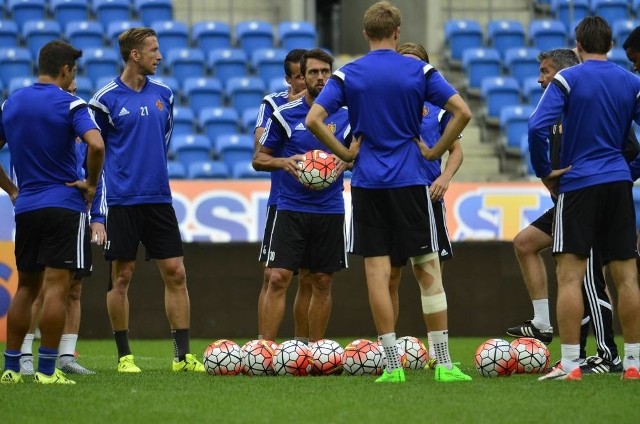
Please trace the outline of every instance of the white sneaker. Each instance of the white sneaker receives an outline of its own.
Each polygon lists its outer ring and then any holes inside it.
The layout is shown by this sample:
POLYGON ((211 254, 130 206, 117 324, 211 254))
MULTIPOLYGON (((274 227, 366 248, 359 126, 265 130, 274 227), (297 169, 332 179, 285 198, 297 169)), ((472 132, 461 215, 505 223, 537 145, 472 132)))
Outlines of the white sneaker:
POLYGON ((95 372, 86 368, 79 364, 75 358, 71 356, 71 357, 65 355, 65 356, 58 358, 58 368, 63 372, 67 374, 78 374, 91 375, 95 374, 95 372))
POLYGON ((34 370, 33 355, 29 354, 23 354, 20 358, 20 373, 23 375, 32 375, 34 374, 34 370))

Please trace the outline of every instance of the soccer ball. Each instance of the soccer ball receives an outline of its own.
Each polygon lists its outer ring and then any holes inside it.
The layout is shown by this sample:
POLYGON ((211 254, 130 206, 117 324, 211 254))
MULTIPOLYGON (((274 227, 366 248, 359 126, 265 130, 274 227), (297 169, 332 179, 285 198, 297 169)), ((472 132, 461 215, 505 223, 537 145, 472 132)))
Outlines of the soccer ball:
POLYGON ((209 374, 214 375, 236 375, 240 373, 242 369, 241 358, 241 351, 239 345, 232 341, 224 339, 220 339, 210 344, 205 350, 203 358, 204 367, 209 374))
POLYGON ((299 181, 306 187, 312 190, 321 190, 326 188, 334 182, 336 178, 336 165, 333 156, 326 152, 319 150, 312 150, 304 154, 304 159, 299 162, 300 171, 299 172, 299 181))
POLYGON ((475 355, 475 365, 479 374, 486 377, 490 377, 509 376, 515 371, 517 362, 514 350, 508 342, 502 339, 489 339, 480 345, 477 349, 475 355))
POLYGON ((288 340, 277 346, 273 358, 272 365, 276 375, 308 376, 310 372, 312 361, 311 353, 307 345, 300 341, 296 340, 288 340))
POLYGON ((311 371, 311 375, 338 375, 343 372, 342 363, 342 358, 344 350, 336 341, 326 339, 322 339, 310 344, 309 348, 311 352, 313 360, 311 371))
POLYGON ((273 375, 274 373, 272 365, 273 356, 277 347, 277 344, 271 341, 263 340, 253 340, 246 343, 242 348, 242 372, 251 376, 260 376, 273 375))
POLYGON ((533 338, 519 338, 511 341, 511 346, 515 352, 516 362, 517 360, 516 371, 518 373, 540 373, 547 369, 550 361, 550 355, 546 345, 537 339, 533 338))
POLYGON ((365 339, 357 339, 345 346, 343 356, 343 368, 345 372, 350 375, 379 375, 382 371, 382 361, 383 357, 377 344, 365 339))
POLYGON ((406 354, 406 363, 405 367, 411 369, 423 369, 427 363, 428 357, 427 349, 420 339, 412 336, 403 336, 398 339, 398 345, 403 349, 406 354))
MULTIPOLYGON (((400 358, 400 363, 403 368, 407 368, 408 359, 404 348, 400 344, 398 340, 396 346, 397 346, 398 354, 400 358)), ((382 355, 382 366, 380 372, 382 374, 382 369, 386 368, 387 364, 386 353, 383 346, 381 341, 377 341, 378 347, 382 355)))

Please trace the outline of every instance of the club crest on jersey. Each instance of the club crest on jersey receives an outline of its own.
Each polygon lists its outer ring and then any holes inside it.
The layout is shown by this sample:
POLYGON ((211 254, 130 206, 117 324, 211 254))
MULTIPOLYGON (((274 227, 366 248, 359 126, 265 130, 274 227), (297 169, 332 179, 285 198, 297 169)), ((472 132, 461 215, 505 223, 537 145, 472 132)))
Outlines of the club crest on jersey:
POLYGON ((422 113, 423 117, 427 116, 429 113, 429 108, 424 105, 423 104, 423 108, 422 113))
POLYGON ((335 134, 336 128, 336 124, 334 123, 330 123, 328 125, 327 123, 327 127, 331 130, 330 131, 335 134))
POLYGON ((157 99, 159 100, 156 100, 155 104, 159 111, 162 111, 164 107, 164 106, 161 100, 157 99))

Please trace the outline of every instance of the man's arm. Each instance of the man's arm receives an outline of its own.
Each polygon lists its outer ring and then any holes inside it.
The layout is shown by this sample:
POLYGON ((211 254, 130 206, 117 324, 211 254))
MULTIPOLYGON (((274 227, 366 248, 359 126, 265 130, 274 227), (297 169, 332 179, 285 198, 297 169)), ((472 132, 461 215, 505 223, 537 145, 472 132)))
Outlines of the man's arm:
POLYGON ((348 149, 342 142, 337 139, 333 133, 324 122, 328 115, 324 107, 315 102, 308 113, 305 121, 305 125, 309 131, 325 145, 328 149, 342 160, 346 162, 352 162, 356 157, 360 147, 361 137, 354 137, 348 149))
POLYGON ((463 153, 461 144, 459 140, 455 140, 449 150, 449 154, 444 169, 439 177, 431 184, 430 188, 431 200, 441 200, 448 189, 450 182, 459 169, 463 161, 463 153))
POLYGON ((87 153, 87 177, 85 181, 77 181, 66 184, 69 186, 74 186, 82 191, 86 202, 91 205, 94 198, 99 177, 102 171, 104 156, 104 142, 99 130, 92 129, 85 132, 81 137, 88 146, 87 153))
POLYGON ((427 148, 423 143, 419 143, 423 157, 428 160, 438 160, 444 153, 450 149, 453 143, 457 141, 459 136, 469 122, 472 116, 470 109, 466 103, 459 94, 453 94, 447 101, 443 108, 452 116, 447 124, 440 138, 432 148, 427 148))
MULTIPOLYGON (((6 172, 3 166, 0 163, 0 188, 4 191, 9 195, 11 201, 15 204, 18 194, 18 189, 6 172)), ((6 143, 5 139, 0 139, 0 149, 4 148, 6 143)))

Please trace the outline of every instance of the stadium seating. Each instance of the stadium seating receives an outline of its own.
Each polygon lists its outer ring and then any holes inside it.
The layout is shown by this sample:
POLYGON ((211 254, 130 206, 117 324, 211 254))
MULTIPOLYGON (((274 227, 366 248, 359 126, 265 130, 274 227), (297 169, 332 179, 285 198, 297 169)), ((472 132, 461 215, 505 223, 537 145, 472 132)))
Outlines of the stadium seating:
POLYGON ((504 65, 508 75, 512 76, 522 85, 526 78, 536 76, 539 71, 539 65, 538 56, 540 52, 537 48, 510 48, 506 50, 504 61, 504 65))
POLYGON ((182 84, 183 84, 186 79, 192 77, 203 77, 206 73, 206 65, 204 53, 200 49, 190 48, 178 48, 169 50, 164 61, 165 63, 165 70, 182 84))
POLYGON ((505 52, 508 48, 525 47, 525 30, 523 25, 519 21, 511 20, 493 20, 488 23, 487 30, 488 42, 490 46, 497 50, 502 56, 504 59, 505 52))
POLYGON ((640 26, 640 20, 623 19, 625 20, 621 20, 615 21, 612 28, 612 32, 614 44, 618 47, 621 47, 628 36, 635 27, 640 26))
POLYGON ((258 76, 263 80, 266 86, 272 79, 278 77, 283 78, 284 70, 283 64, 288 52, 283 49, 274 49, 270 48, 268 49, 258 49, 254 51, 251 62, 252 62, 252 66, 258 76))
POLYGON ((187 176, 187 172, 185 166, 181 162, 173 160, 167 161, 167 165, 168 177, 171 179, 185 179, 187 176))
POLYGON ((235 77, 247 75, 247 66, 248 58, 245 52, 240 49, 215 49, 209 53, 209 56, 207 62, 208 66, 212 71, 215 77, 219 79, 225 85, 229 79, 235 77))
POLYGON ((19 36, 18 27, 16 23, 12 21, 8 20, 0 20, 0 48, 5 48, 18 47, 18 40, 19 36))
POLYGON ((183 85, 183 94, 187 104, 188 104, 195 114, 199 113, 202 109, 209 107, 217 107, 222 106, 223 100, 223 87, 220 81, 215 78, 209 78, 202 77, 198 78, 186 78, 183 85))
POLYGON ((541 96, 544 91, 542 87, 539 83, 537 77, 531 77, 526 79, 525 78, 522 88, 522 93, 526 103, 536 106, 541 96))
POLYGON ((562 22, 555 20, 531 20, 529 27, 529 36, 532 46, 542 51, 546 51, 551 49, 558 48, 567 47, 567 29, 562 22))
POLYGON ((10 168, 11 170, 10 161, 10 152, 8 146, 4 145, 0 150, 0 163, 4 169, 7 174, 10 174, 10 168))
POLYGON ((226 134, 218 137, 215 143, 216 149, 216 153, 227 166, 229 169, 233 169, 234 164, 241 161, 251 161, 254 153, 254 142, 253 137, 249 135, 233 134, 226 134))
POLYGON ((227 83, 226 90, 231 106, 237 110, 239 114, 249 108, 253 108, 260 104, 265 94, 266 88, 263 80, 257 77, 233 77, 227 83))
POLYGON ((83 51, 83 55, 79 60, 79 64, 83 75, 88 77, 97 84, 98 79, 102 77, 108 77, 118 75, 120 71, 120 67, 121 59, 118 53, 114 50, 110 48, 88 48, 83 51))
POLYGON ((241 161, 234 164, 232 170, 232 177, 238 179, 247 179, 266 178, 270 178, 271 175, 270 172, 256 171, 253 167, 251 161, 241 161))
POLYGON ((257 121, 257 117, 259 110, 258 106, 255 108, 249 108, 244 110, 241 116, 241 126, 244 133, 253 134, 257 121))
POLYGON ((187 107, 174 106, 173 113, 173 127, 172 138, 176 136, 193 134, 194 132, 195 115, 191 109, 187 107))
POLYGON ((122 21, 113 21, 108 24, 107 29, 107 38, 113 46, 117 49, 118 45, 117 39, 120 34, 125 31, 133 27, 139 27, 143 25, 141 21, 131 21, 126 20, 122 21))
POLYGON ((214 49, 225 48, 227 49, 231 47, 231 31, 228 23, 216 21, 202 21, 194 24, 191 31, 191 37, 197 47, 201 49, 205 54, 214 49))
POLYGON ((11 79, 16 77, 31 76, 33 72, 33 57, 30 51, 24 48, 2 48, 0 51, 0 78, 4 86, 8 86, 11 79))
POLYGON ((22 77, 16 77, 11 79, 8 85, 8 93, 9 95, 21 88, 30 86, 37 80, 33 77, 29 76, 24 76, 22 77))
POLYGON ((7 9, 10 13, 10 15, 17 25, 20 31, 23 27, 24 23, 31 20, 42 20, 46 19, 46 0, 6 0, 7 9))
POLYGON ((229 178, 230 174, 228 168, 224 162, 208 160, 209 161, 203 161, 192 163, 188 166, 188 176, 192 179, 224 179, 229 178))
POLYGON ((238 112, 232 108, 222 107, 224 108, 208 108, 202 109, 198 115, 198 125, 203 132, 207 135, 212 142, 215 142, 220 135, 238 133, 239 117, 238 112))
POLYGON ((591 7, 592 5, 592 11, 594 15, 600 16, 606 20, 611 26, 616 21, 630 18, 629 5, 629 0, 592 0, 591 7))
POLYGON ((261 48, 274 48, 273 26, 268 22, 264 21, 242 21, 237 24, 235 30, 236 39, 240 48, 244 50, 248 57, 251 57, 254 51, 261 48))
POLYGON ((534 109, 534 106, 526 105, 516 105, 502 108, 500 115, 500 126, 504 140, 503 146, 508 150, 520 151, 521 141, 522 135, 528 133, 528 120, 534 109))
POLYGON ((632 71, 632 63, 628 59, 625 50, 621 47, 613 47, 607 54, 608 60, 613 62, 626 69, 632 71))
POLYGON ((156 32, 161 53, 165 57, 171 49, 184 49, 189 48, 189 31, 187 26, 185 23, 176 21, 155 21, 151 27, 156 32))
POLYGON ((64 29, 69 22, 80 21, 86 21, 89 17, 89 6, 87 0, 50 0, 50 10, 53 17, 64 29))
POLYGON ((500 76, 502 65, 500 55, 497 50, 489 48, 471 48, 464 50, 462 58, 462 67, 466 74, 468 81, 467 88, 470 94, 477 95, 480 93, 480 86, 482 79, 489 77, 500 76))
POLYGON ((268 92, 271 93, 277 92, 288 91, 289 87, 289 85, 284 77, 280 76, 282 77, 277 77, 270 80, 268 84, 268 92))
POLYGON ((62 30, 60 25, 57 21, 49 20, 31 20, 24 22, 22 29, 22 37, 26 46, 30 51, 34 58, 37 58, 39 50, 47 43, 54 40, 60 39, 62 30))
POLYGON ((528 176, 535 177, 535 172, 531 163, 529 150, 528 139, 528 134, 523 134, 521 138, 520 149, 520 156, 522 160, 522 174, 528 176))
POLYGON ((131 4, 130 0, 92 0, 92 9, 95 17, 105 28, 109 28, 109 25, 114 22, 130 21, 131 17, 131 4))
POLYGON ((77 87, 76 90, 76 95, 81 98, 87 101, 92 97, 94 90, 93 82, 89 78, 80 76, 75 77, 77 87))
POLYGON ((590 15, 590 7, 589 0, 553 0, 550 7, 553 17, 564 24, 566 28, 571 28, 571 24, 582 19, 586 16, 590 15))
POLYGON ((65 32, 65 36, 68 42, 78 49, 95 48, 103 47, 103 40, 104 28, 99 22, 93 21, 74 21, 67 24, 65 32))
POLYGON ((152 26, 153 23, 157 21, 169 21, 173 19, 173 8, 171 0, 134 0, 134 8, 137 12, 138 16, 145 26, 152 26))
POLYGON ((170 145, 170 152, 174 154, 177 160, 178 160, 188 169, 189 164, 200 161, 205 161, 211 159, 211 144, 209 140, 206 136, 202 135, 184 134, 186 135, 177 135, 172 137, 170 145))
POLYGON ((518 81, 512 77, 489 77, 482 80, 481 85, 481 96, 484 101, 486 112, 485 118, 487 123, 497 126, 499 122, 500 112, 503 107, 517 105, 520 101, 520 87, 518 81))
POLYGON ((457 20, 450 20, 445 23, 445 41, 450 51, 450 58, 454 63, 462 60, 463 51, 470 48, 479 48, 483 46, 483 35, 481 26, 476 20, 457 20))
POLYGON ((295 22, 283 21, 278 24, 278 37, 279 45, 287 52, 293 49, 311 49, 316 47, 317 41, 316 42, 317 35, 314 26, 308 22, 295 22))

